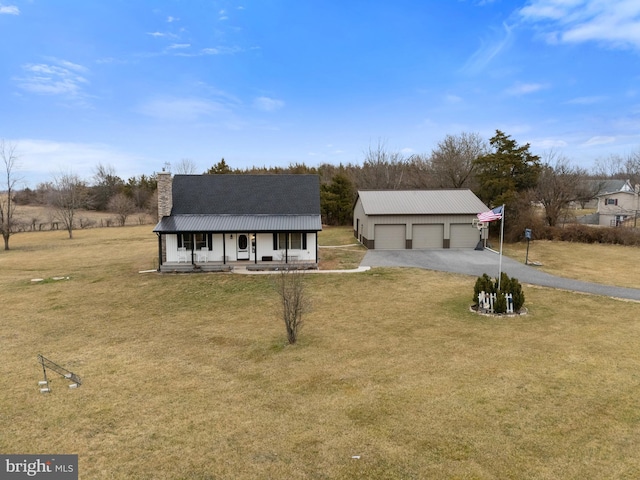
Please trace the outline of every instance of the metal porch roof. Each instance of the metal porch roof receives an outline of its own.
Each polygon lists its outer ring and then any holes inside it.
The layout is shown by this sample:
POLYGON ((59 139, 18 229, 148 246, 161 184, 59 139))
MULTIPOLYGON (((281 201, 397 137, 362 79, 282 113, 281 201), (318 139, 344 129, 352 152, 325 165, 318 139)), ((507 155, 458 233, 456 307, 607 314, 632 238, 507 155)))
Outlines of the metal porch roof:
POLYGON ((153 230, 154 232, 163 233, 192 232, 257 232, 299 231, 303 232, 322 231, 322 225, 320 215, 209 215, 183 214, 163 217, 153 230))

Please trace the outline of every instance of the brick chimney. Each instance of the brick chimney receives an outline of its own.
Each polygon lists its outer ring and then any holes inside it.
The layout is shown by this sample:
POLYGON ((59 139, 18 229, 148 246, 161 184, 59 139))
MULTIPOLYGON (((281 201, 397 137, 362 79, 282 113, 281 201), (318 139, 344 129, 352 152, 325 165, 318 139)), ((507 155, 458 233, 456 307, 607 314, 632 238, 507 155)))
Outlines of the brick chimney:
POLYGON ((173 204, 172 199, 172 176, 170 172, 166 172, 163 168, 163 172, 158 173, 157 181, 158 201, 158 220, 162 219, 165 216, 170 216, 173 204))

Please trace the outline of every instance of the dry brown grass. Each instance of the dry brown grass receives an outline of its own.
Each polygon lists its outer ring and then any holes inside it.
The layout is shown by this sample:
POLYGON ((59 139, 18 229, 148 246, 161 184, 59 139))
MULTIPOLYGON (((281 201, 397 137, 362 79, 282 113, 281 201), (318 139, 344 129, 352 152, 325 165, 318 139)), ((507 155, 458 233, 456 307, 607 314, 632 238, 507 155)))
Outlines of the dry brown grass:
POLYGON ((161 275, 136 273, 154 266, 157 240, 148 226, 80 231, 72 241, 59 232, 15 235, 11 252, 0 252, 0 336, 3 388, 0 398, 0 451, 11 453, 78 453, 81 479, 338 478, 538 478, 542 479, 637 478, 640 474, 640 405, 638 304, 539 288, 525 288, 529 316, 506 319, 479 318, 468 311, 474 278, 414 269, 376 269, 364 274, 308 275, 307 282, 313 305, 297 346, 288 347, 269 277, 226 274, 161 275), (37 393, 41 371, 35 360, 40 352, 83 376, 84 384, 70 391, 62 379, 53 379, 51 395, 37 393), (69 280, 31 284, 32 277, 70 276, 69 280))
MULTIPOLYGON (((540 269, 549 273, 569 278, 591 282, 633 288, 640 288, 640 276, 637 272, 637 268, 640 263, 640 248, 633 246, 576 243, 570 242, 555 242, 543 240, 531 241, 528 260, 541 263, 540 269)), ((526 258, 526 241, 515 244, 508 244, 503 247, 504 254, 523 262, 526 258)))
POLYGON ((366 248, 359 244, 353 235, 353 230, 349 227, 323 226, 323 230, 319 235, 320 252, 319 257, 319 268, 323 270, 346 269, 350 269, 357 268, 362 260, 366 252, 366 248))
MULTIPOLYGON (((56 221, 54 209, 48 206, 26 205, 18 205, 14 215, 14 220, 22 226, 21 231, 45 231, 53 229, 52 223, 56 221)), ((114 213, 80 209, 76 211, 74 224, 76 224, 77 229, 88 228, 114 226, 118 225, 117 215, 114 213)), ((137 225, 154 223, 156 219, 146 213, 139 212, 129 215, 126 221, 126 225, 137 225)), ((59 228, 64 230, 63 226, 59 224, 59 228)))

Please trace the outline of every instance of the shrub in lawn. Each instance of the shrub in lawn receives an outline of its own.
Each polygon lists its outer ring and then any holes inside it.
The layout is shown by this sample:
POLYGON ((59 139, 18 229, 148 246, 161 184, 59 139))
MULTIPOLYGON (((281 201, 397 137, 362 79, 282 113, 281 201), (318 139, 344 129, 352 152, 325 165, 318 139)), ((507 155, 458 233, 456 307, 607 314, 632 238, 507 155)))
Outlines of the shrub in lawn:
POLYGON ((494 313, 501 314, 508 312, 507 311, 507 301, 505 295, 501 291, 497 293, 496 298, 494 302, 494 313))
POLYGON ((500 289, 498 289, 498 282, 494 280, 485 273, 480 277, 478 277, 474 286, 474 304, 477 304, 478 298, 478 294, 483 291, 486 293, 496 293, 497 295, 494 304, 494 313, 506 313, 507 309, 507 303, 505 295, 512 294, 513 308, 514 312, 520 311, 524 304, 525 298, 520 282, 515 278, 510 278, 506 273, 502 272, 500 279, 500 289))
POLYGON ((476 304, 478 300, 478 295, 483 291, 487 293, 495 293, 496 286, 491 278, 485 272, 482 276, 477 278, 474 288, 474 292, 473 303, 476 304))

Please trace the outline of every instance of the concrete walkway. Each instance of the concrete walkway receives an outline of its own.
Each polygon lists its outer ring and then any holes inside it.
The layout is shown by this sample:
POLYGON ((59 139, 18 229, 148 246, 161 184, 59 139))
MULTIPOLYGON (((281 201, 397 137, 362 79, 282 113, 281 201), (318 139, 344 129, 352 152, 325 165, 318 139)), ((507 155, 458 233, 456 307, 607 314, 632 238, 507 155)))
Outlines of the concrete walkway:
MULTIPOLYGON (((324 270, 314 269, 304 270, 300 270, 300 272, 312 274, 325 273, 356 273, 368 271, 372 267, 364 266, 360 266, 354 269, 330 270, 324 270)), ((247 267, 235 267, 230 273, 254 275, 275 274, 281 273, 277 270, 268 270, 252 271, 245 268, 247 267)))
MULTIPOLYGON (((500 256, 489 250, 453 249, 444 250, 368 250, 360 265, 371 267, 414 267, 447 272, 480 276, 485 273, 494 278, 499 274, 500 256)), ((636 289, 603 285, 564 278, 542 272, 536 267, 525 265, 502 255, 502 271, 517 279, 522 283, 610 297, 629 300, 640 301, 640 289, 636 289)))

